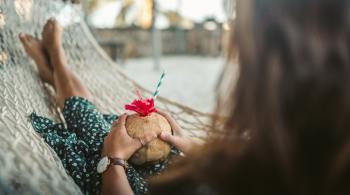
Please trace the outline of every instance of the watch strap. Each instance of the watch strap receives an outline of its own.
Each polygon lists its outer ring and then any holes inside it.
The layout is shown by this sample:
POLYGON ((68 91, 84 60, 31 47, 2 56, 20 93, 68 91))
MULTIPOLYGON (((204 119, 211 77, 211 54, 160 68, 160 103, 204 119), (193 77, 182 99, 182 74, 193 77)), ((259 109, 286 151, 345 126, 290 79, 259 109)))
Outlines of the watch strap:
POLYGON ((122 166, 126 171, 128 167, 128 165, 127 161, 119 158, 109 157, 110 163, 110 165, 117 165, 122 166))

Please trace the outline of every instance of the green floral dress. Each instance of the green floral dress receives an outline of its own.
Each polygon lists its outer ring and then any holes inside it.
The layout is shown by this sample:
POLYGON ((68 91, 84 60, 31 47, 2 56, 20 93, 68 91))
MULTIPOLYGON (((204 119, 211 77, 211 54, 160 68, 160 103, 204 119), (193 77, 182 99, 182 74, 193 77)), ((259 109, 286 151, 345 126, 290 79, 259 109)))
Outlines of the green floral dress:
MULTIPOLYGON (((69 175, 73 178, 76 183, 81 189, 84 194, 100 194, 101 186, 101 174, 97 174, 97 164, 101 157, 101 151, 104 139, 109 132, 113 123, 118 117, 115 115, 104 115, 100 113, 92 103, 85 99, 78 97, 71 97, 66 100, 63 111, 63 115, 66 122, 66 126, 62 123, 55 124, 52 120, 39 116, 35 113, 32 113, 31 118, 32 124, 34 128, 57 153, 69 175)), ((158 174, 165 169, 169 162, 169 158, 164 161, 157 164, 146 167, 141 167, 130 165, 126 173, 130 184, 135 194, 139 195, 148 193, 147 182, 147 177, 158 174)), ((177 155, 179 151, 173 148, 170 156, 177 155)))

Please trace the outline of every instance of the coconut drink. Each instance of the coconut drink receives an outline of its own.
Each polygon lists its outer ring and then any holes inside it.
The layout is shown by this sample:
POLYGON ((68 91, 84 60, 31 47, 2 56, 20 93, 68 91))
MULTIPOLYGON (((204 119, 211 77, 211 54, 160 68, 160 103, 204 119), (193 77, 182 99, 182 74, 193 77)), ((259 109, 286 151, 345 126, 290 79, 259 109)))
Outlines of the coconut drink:
MULTIPOLYGON (((165 73, 163 73, 158 83, 155 91, 152 98, 147 99, 142 97, 141 93, 137 89, 137 94, 139 99, 133 101, 131 104, 125 105, 126 110, 137 112, 134 114, 127 117, 125 126, 129 135, 133 138, 143 138, 146 133, 153 132, 157 134, 164 132, 172 134, 171 127, 166 118, 157 113, 154 101, 157 97, 159 93, 159 89, 162 83, 165 73)), ((170 153, 171 149, 170 145, 163 141, 157 138, 144 146, 140 149, 130 158, 130 162, 136 165, 153 164, 165 159, 170 153)))
MULTIPOLYGON (((171 127, 166 118, 155 112, 157 112, 154 106, 154 99, 145 99, 141 98, 133 101, 131 104, 124 106, 128 110, 135 111, 136 113, 129 116, 126 120, 126 124, 125 124, 128 134, 133 138, 140 138, 144 137, 146 133, 153 132, 159 134, 162 132, 167 132, 172 135, 171 127)), ((140 165, 149 164, 155 163, 165 159, 169 154, 171 150, 170 145, 163 141, 157 138, 144 146, 140 149, 130 158, 130 162, 136 165, 140 165)))

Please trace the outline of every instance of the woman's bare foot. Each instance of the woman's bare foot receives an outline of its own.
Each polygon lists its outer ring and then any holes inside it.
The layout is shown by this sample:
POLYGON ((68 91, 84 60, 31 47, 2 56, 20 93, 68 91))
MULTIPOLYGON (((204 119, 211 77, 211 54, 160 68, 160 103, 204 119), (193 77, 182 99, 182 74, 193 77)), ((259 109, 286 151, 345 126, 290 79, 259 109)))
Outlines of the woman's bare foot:
POLYGON ((41 41, 38 39, 30 35, 20 33, 19 38, 26 52, 35 62, 37 66, 40 78, 45 82, 50 83, 48 84, 54 85, 53 76, 53 71, 52 67, 51 67, 47 56, 46 56, 44 48, 41 41))
POLYGON ((50 18, 45 25, 42 33, 43 41, 43 45, 50 55, 51 55, 53 52, 56 56, 58 51, 58 53, 64 53, 61 42, 61 39, 63 30, 59 23, 53 18, 50 18))
POLYGON ((55 84, 56 96, 56 100, 59 106, 63 108, 65 100, 69 97, 76 96, 83 97, 87 99, 91 99, 91 95, 84 85, 73 72, 69 69, 67 62, 64 49, 61 42, 62 38, 62 33, 63 29, 55 19, 50 19, 45 25, 42 33, 43 41, 42 43, 49 56, 50 63, 53 68, 53 79, 55 84))

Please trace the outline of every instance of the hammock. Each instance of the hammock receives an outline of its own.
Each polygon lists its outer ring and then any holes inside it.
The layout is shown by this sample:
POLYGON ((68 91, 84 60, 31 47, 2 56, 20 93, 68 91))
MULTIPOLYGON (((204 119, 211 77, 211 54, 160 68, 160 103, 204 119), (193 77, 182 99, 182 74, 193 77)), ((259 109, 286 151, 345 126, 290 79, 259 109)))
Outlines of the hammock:
MULTIPOLYGON (((47 19, 53 16, 60 17, 62 13, 67 11, 71 5, 52 0, 0 0, 0 128, 0 194, 12 193, 25 194, 82 194, 72 179, 68 176, 56 154, 33 129, 28 119, 29 115, 34 111, 44 116, 61 121, 53 100, 50 88, 41 83, 36 73, 34 64, 25 54, 18 40, 17 35, 22 32, 40 36, 42 28, 47 19)), ((72 69, 82 80, 96 98, 95 103, 100 110, 105 113, 120 113, 124 112, 123 105, 132 101, 136 96, 134 92, 135 87, 139 88, 145 96, 151 96, 149 92, 131 80, 121 71, 120 67, 112 62, 102 51, 91 34, 84 22, 72 18, 64 22, 71 23, 65 27, 65 32, 63 36, 63 45, 67 52, 68 59, 72 69)), ((211 115, 197 111, 164 98, 158 97, 157 102, 158 107, 172 114, 184 129, 192 136, 204 138, 216 133, 210 130, 210 123, 211 115)))

